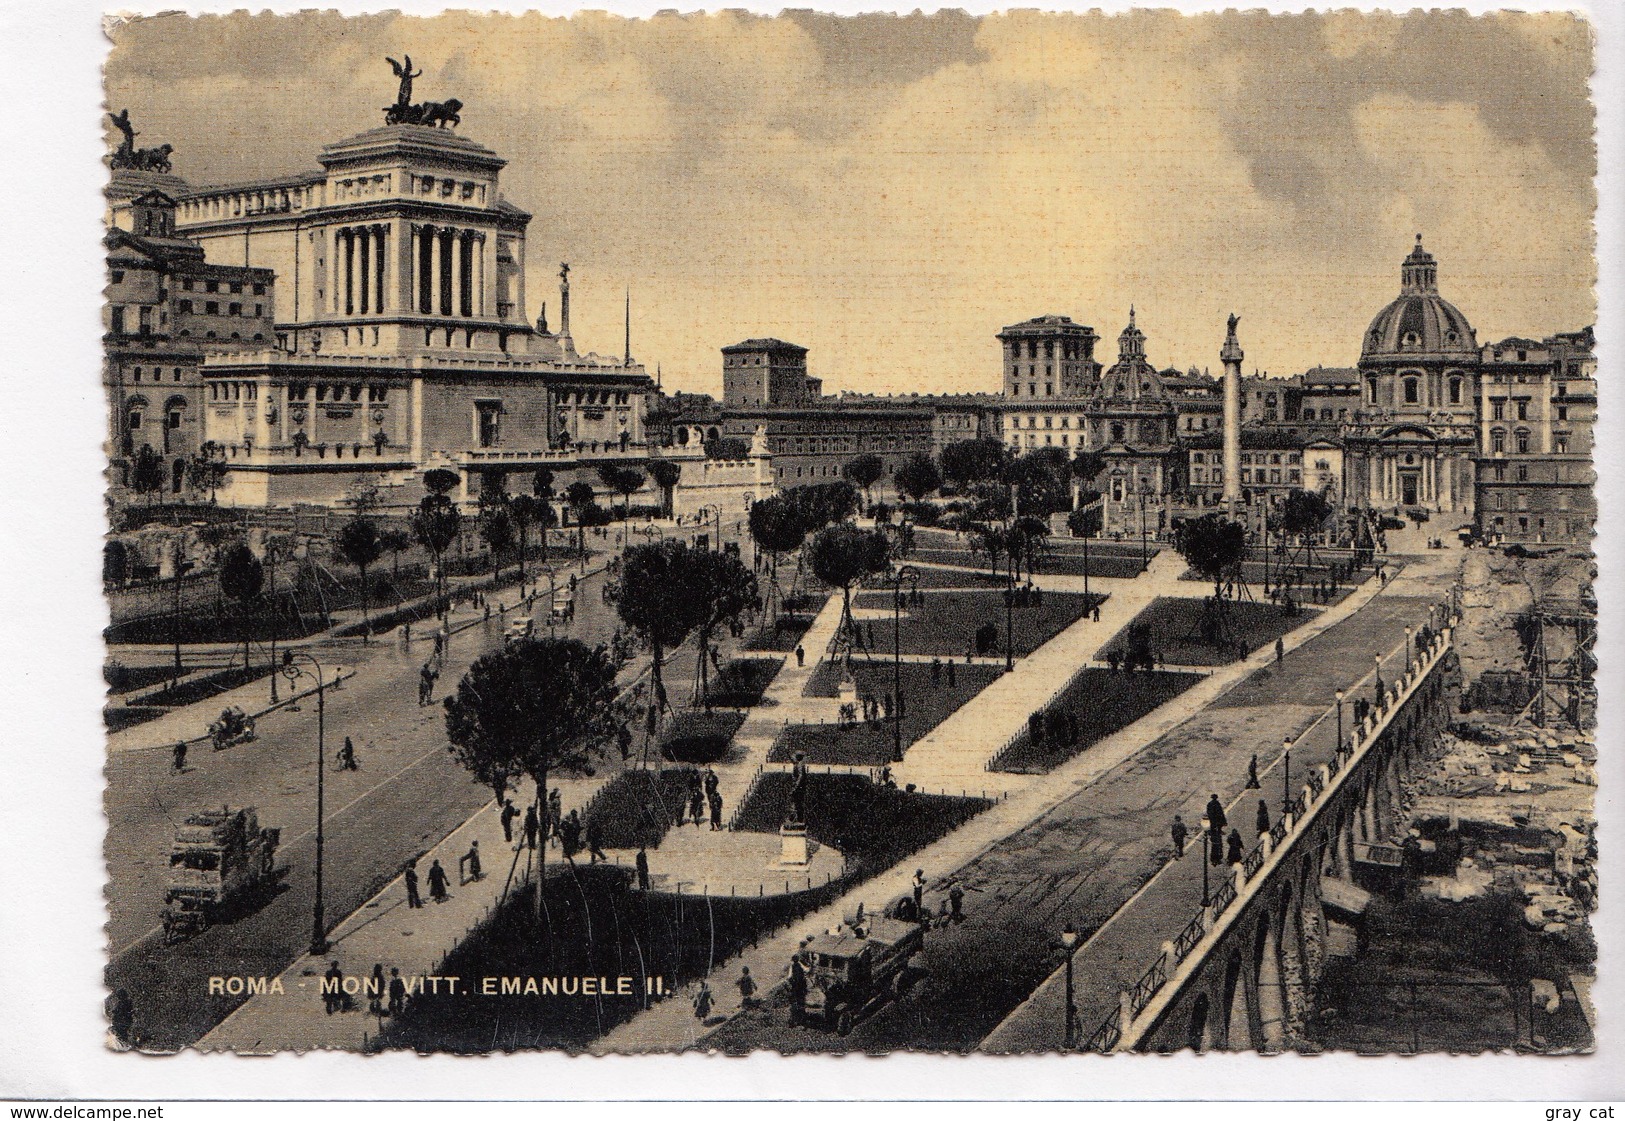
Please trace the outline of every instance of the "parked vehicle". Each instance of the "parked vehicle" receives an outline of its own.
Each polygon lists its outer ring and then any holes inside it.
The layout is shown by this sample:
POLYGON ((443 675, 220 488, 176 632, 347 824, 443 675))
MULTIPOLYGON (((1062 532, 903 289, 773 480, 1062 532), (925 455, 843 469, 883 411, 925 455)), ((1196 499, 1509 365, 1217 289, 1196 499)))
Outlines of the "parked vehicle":
POLYGON ((883 916, 865 918, 861 910, 835 930, 816 936, 805 948, 808 976, 808 991, 805 1009, 806 1021, 820 1024, 844 1036, 851 1031, 856 1021, 890 1000, 902 997, 906 987, 906 972, 911 958, 923 948, 923 926, 917 922, 898 918, 900 899, 883 916))
POLYGON ((214 750, 220 750, 242 743, 252 742, 256 738, 254 718, 245 714, 239 706, 231 706, 223 710, 219 718, 208 726, 208 731, 214 750))
POLYGON ((275 872, 275 853, 280 841, 280 828, 260 828, 255 807, 235 809, 224 807, 192 814, 177 828, 169 859, 169 876, 162 919, 166 942, 175 942, 201 932, 218 919, 221 909, 269 883, 275 872))

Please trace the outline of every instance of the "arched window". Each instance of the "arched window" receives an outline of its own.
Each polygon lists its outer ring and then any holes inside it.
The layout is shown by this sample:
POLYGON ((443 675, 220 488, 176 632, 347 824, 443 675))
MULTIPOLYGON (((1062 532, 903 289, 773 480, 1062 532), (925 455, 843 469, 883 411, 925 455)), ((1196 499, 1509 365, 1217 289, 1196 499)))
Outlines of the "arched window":
POLYGON ((1376 405, 1378 398, 1378 380, 1375 376, 1367 377, 1367 404, 1376 405))

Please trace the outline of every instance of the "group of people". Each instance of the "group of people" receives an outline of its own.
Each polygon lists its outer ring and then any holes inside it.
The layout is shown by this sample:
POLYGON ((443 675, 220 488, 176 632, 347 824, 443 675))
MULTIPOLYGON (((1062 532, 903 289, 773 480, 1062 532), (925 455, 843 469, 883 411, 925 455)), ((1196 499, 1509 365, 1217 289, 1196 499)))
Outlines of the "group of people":
POLYGON ((956 688, 956 676, 955 663, 951 658, 946 660, 934 657, 930 664, 930 683, 933 688, 940 687, 945 678, 947 686, 951 688, 956 688))
MULTIPOLYGON (((438 904, 444 903, 449 897, 449 877, 438 859, 433 859, 427 876, 431 899, 438 904)), ((408 909, 422 908, 424 904, 420 892, 420 879, 417 869, 418 860, 414 859, 409 864, 404 874, 404 878, 408 909)), ((478 858, 476 852, 474 869, 478 870, 478 858)))
MULTIPOLYGON (((382 963, 375 963, 369 977, 356 988, 368 997, 368 1014, 381 1018, 385 1016, 398 1017, 404 1012, 408 997, 408 987, 397 966, 391 968, 386 982, 382 963)), ((344 974, 339 962, 335 959, 324 974, 321 986, 321 995, 327 1015, 349 1011, 353 1006, 350 994, 345 991, 344 974)))
POLYGON ((723 800, 720 790, 720 780, 713 768, 707 767, 703 774, 697 771, 689 771, 687 796, 679 799, 676 807, 675 822, 679 827, 690 819, 697 828, 706 821, 708 811, 710 827, 713 831, 720 831, 726 828, 723 819, 723 800))
POLYGON ((843 728, 856 726, 860 705, 863 722, 867 725, 876 725, 892 720, 894 716, 901 717, 904 713, 900 703, 894 699, 892 693, 888 691, 879 697, 866 693, 861 695, 857 702, 842 703, 838 711, 839 725, 843 728))
POLYGON ((589 864, 609 860, 603 849, 602 823, 595 815, 584 822, 579 810, 573 808, 566 814, 563 809, 561 792, 556 787, 549 791, 545 810, 539 814, 535 804, 528 805, 524 812, 519 839, 515 843, 515 822, 522 817, 511 799, 504 798, 499 816, 506 842, 515 845, 516 850, 530 849, 534 851, 543 843, 559 845, 564 858, 571 861, 584 850, 589 854, 589 864))
MULTIPOLYGON (((1216 793, 1211 795, 1204 809, 1204 822, 1209 861, 1214 866, 1225 864, 1234 865, 1242 863, 1245 857, 1245 843, 1239 828, 1233 827, 1216 793)), ((1180 814, 1176 813, 1170 826, 1170 835, 1175 861, 1183 858, 1191 831, 1180 814)), ((1261 838, 1270 833, 1272 826, 1268 802, 1262 798, 1257 801, 1255 828, 1261 838)), ((1257 756, 1253 755, 1249 765, 1249 788, 1257 789, 1257 756)))

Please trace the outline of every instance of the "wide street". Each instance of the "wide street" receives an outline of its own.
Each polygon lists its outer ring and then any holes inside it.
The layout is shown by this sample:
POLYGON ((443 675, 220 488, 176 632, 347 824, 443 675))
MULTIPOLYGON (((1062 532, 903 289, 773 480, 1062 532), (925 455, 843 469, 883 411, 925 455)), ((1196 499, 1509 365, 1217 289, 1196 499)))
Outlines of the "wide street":
MULTIPOLYGON (((207 995, 207 977, 221 975, 275 976, 306 950, 310 942, 314 896, 317 700, 307 696, 295 711, 284 707, 258 720, 258 740, 218 752, 194 744, 184 774, 174 774, 168 749, 113 750, 107 766, 109 987, 128 987, 151 1047, 180 1047, 192 1042, 242 999, 207 995), (184 943, 164 946, 160 922, 173 829, 191 812, 221 805, 258 807, 260 825, 281 828, 277 887, 212 929, 184 943)), ((441 706, 419 707, 416 697, 418 670, 432 652, 426 626, 417 628, 408 647, 397 630, 363 645, 359 639, 330 640, 310 650, 325 667, 353 667, 356 675, 326 694, 324 904, 329 927, 357 908, 411 859, 430 847, 491 799, 490 789, 474 783, 447 753, 441 706), (354 741, 360 769, 338 772, 332 757, 347 735, 354 741)), ((580 586, 574 623, 558 630, 592 644, 609 641, 618 624, 612 608, 603 603, 602 553, 580 586)), ((500 644, 505 621, 496 614, 453 635, 435 699, 453 689, 471 660, 500 644)), ((695 654, 687 647, 669 660, 668 678, 674 699, 692 677, 695 654)), ((648 666, 641 656, 623 671, 623 681, 635 680, 648 666)), ((546 634, 545 579, 537 605, 538 633, 546 634)), ((512 586, 487 596, 492 607, 518 594, 512 586)), ((452 622, 480 620, 481 615, 464 606, 452 622)), ((196 732, 217 713, 201 705, 196 732)))

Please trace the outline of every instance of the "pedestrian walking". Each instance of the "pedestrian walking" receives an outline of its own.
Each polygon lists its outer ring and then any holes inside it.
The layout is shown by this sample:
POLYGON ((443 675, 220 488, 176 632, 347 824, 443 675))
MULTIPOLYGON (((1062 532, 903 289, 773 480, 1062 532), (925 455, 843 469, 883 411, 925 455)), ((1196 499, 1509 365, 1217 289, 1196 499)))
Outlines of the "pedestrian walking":
POLYGON ((407 904, 410 910, 423 907, 419 889, 419 877, 414 862, 407 867, 404 875, 407 898, 407 904))
POLYGON ((719 831, 723 829, 722 815, 723 807, 723 800, 719 791, 712 791, 708 797, 708 802, 711 826, 711 831, 719 831))
POLYGON ((482 872, 478 842, 477 838, 471 842, 471 847, 460 863, 460 873, 467 877, 460 882, 477 882, 482 879, 482 872))
POLYGON ((524 836, 524 843, 532 850, 536 850, 539 830, 539 822, 534 803, 527 806, 524 818, 523 828, 524 836))
POLYGON ((367 988, 369 1000, 368 1005, 369 1014, 380 1017, 383 1015, 383 1002, 385 998, 385 982, 381 963, 375 963, 367 988))
POLYGON ((795 655, 798 668, 804 667, 805 661, 805 650, 799 643, 795 650, 795 655))
POLYGON ((587 821, 585 828, 586 841, 590 864, 608 860, 607 854, 603 850, 603 840, 601 820, 597 815, 587 821))
POLYGON ((752 1007, 756 1004, 755 997, 757 989, 756 983, 750 972, 749 965, 742 966, 742 972, 736 983, 741 995, 741 1009, 747 1009, 752 1007))
POLYGON ((1251 757, 1248 766, 1248 776, 1245 789, 1260 789, 1260 784, 1258 774, 1258 757, 1255 752, 1251 757))
POLYGON ((703 786, 708 798, 719 790, 719 779, 713 767, 707 767, 703 777, 703 786))
POLYGON ((799 1024, 805 1017, 807 996, 809 988, 806 968, 802 960, 802 951, 792 957, 789 972, 790 1018, 791 1025, 799 1024))
POLYGON ((699 783, 695 782, 690 789, 688 806, 690 814, 696 827, 699 827, 702 823, 704 811, 704 797, 702 788, 699 783))
POLYGON ((582 826, 576 809, 572 809, 569 814, 560 824, 560 841, 564 857, 568 860, 573 862, 573 858, 581 849, 582 826))
POLYGON ((513 822, 519 815, 511 800, 504 799, 500 819, 506 844, 513 844, 513 822))
POLYGON ((706 981, 702 979, 693 1000, 693 1005, 695 1018, 703 1023, 707 1020, 711 1013, 713 1002, 713 997, 706 981))
POLYGON ((351 737, 346 736, 338 754, 338 769, 354 771, 358 769, 356 762, 354 748, 351 737))
POLYGON ((433 688, 437 674, 430 663, 425 663, 420 670, 419 689, 419 706, 427 706, 431 701, 433 688))
POLYGON ((635 867, 639 890, 646 893, 650 890, 650 876, 648 858, 645 848, 640 847, 635 859, 635 867))
POLYGON ((186 741, 182 740, 175 743, 173 750, 173 769, 177 774, 185 771, 185 763, 188 747, 186 741))
POLYGON ((1275 640, 1275 661, 1278 667, 1283 660, 1285 651, 1283 638, 1279 637, 1275 640))
POLYGON ((330 1015, 343 1009, 345 995, 342 988, 343 974, 338 961, 334 959, 325 973, 321 990, 325 1011, 330 1015))
POLYGON ((1267 803, 1264 799, 1260 799, 1257 804, 1257 809, 1255 821, 1257 831, 1260 836, 1269 833, 1271 825, 1270 815, 1267 803))
POLYGON ((1174 858, 1177 860, 1182 858, 1188 833, 1187 828, 1180 815, 1176 814, 1173 819, 1170 832, 1174 850, 1174 858))
POLYGON ((559 788, 555 787, 549 793, 548 801, 549 833, 550 839, 558 839, 564 816, 562 808, 562 796, 559 788))
POLYGON ((1243 863, 1243 842, 1239 829, 1232 829, 1228 837, 1226 859, 1227 863, 1234 865, 1243 863))
POLYGON ((434 860, 428 873, 428 879, 431 896, 437 904, 443 903, 449 896, 447 889, 449 879, 438 859, 434 860))
POLYGON ((940 686, 942 671, 941 659, 937 658, 933 658, 930 664, 930 683, 933 688, 940 686))
POLYGON ((388 1014, 393 1017, 398 1016, 404 1011, 406 999, 406 986, 400 975, 398 967, 392 967, 390 980, 388 986, 388 1014))

